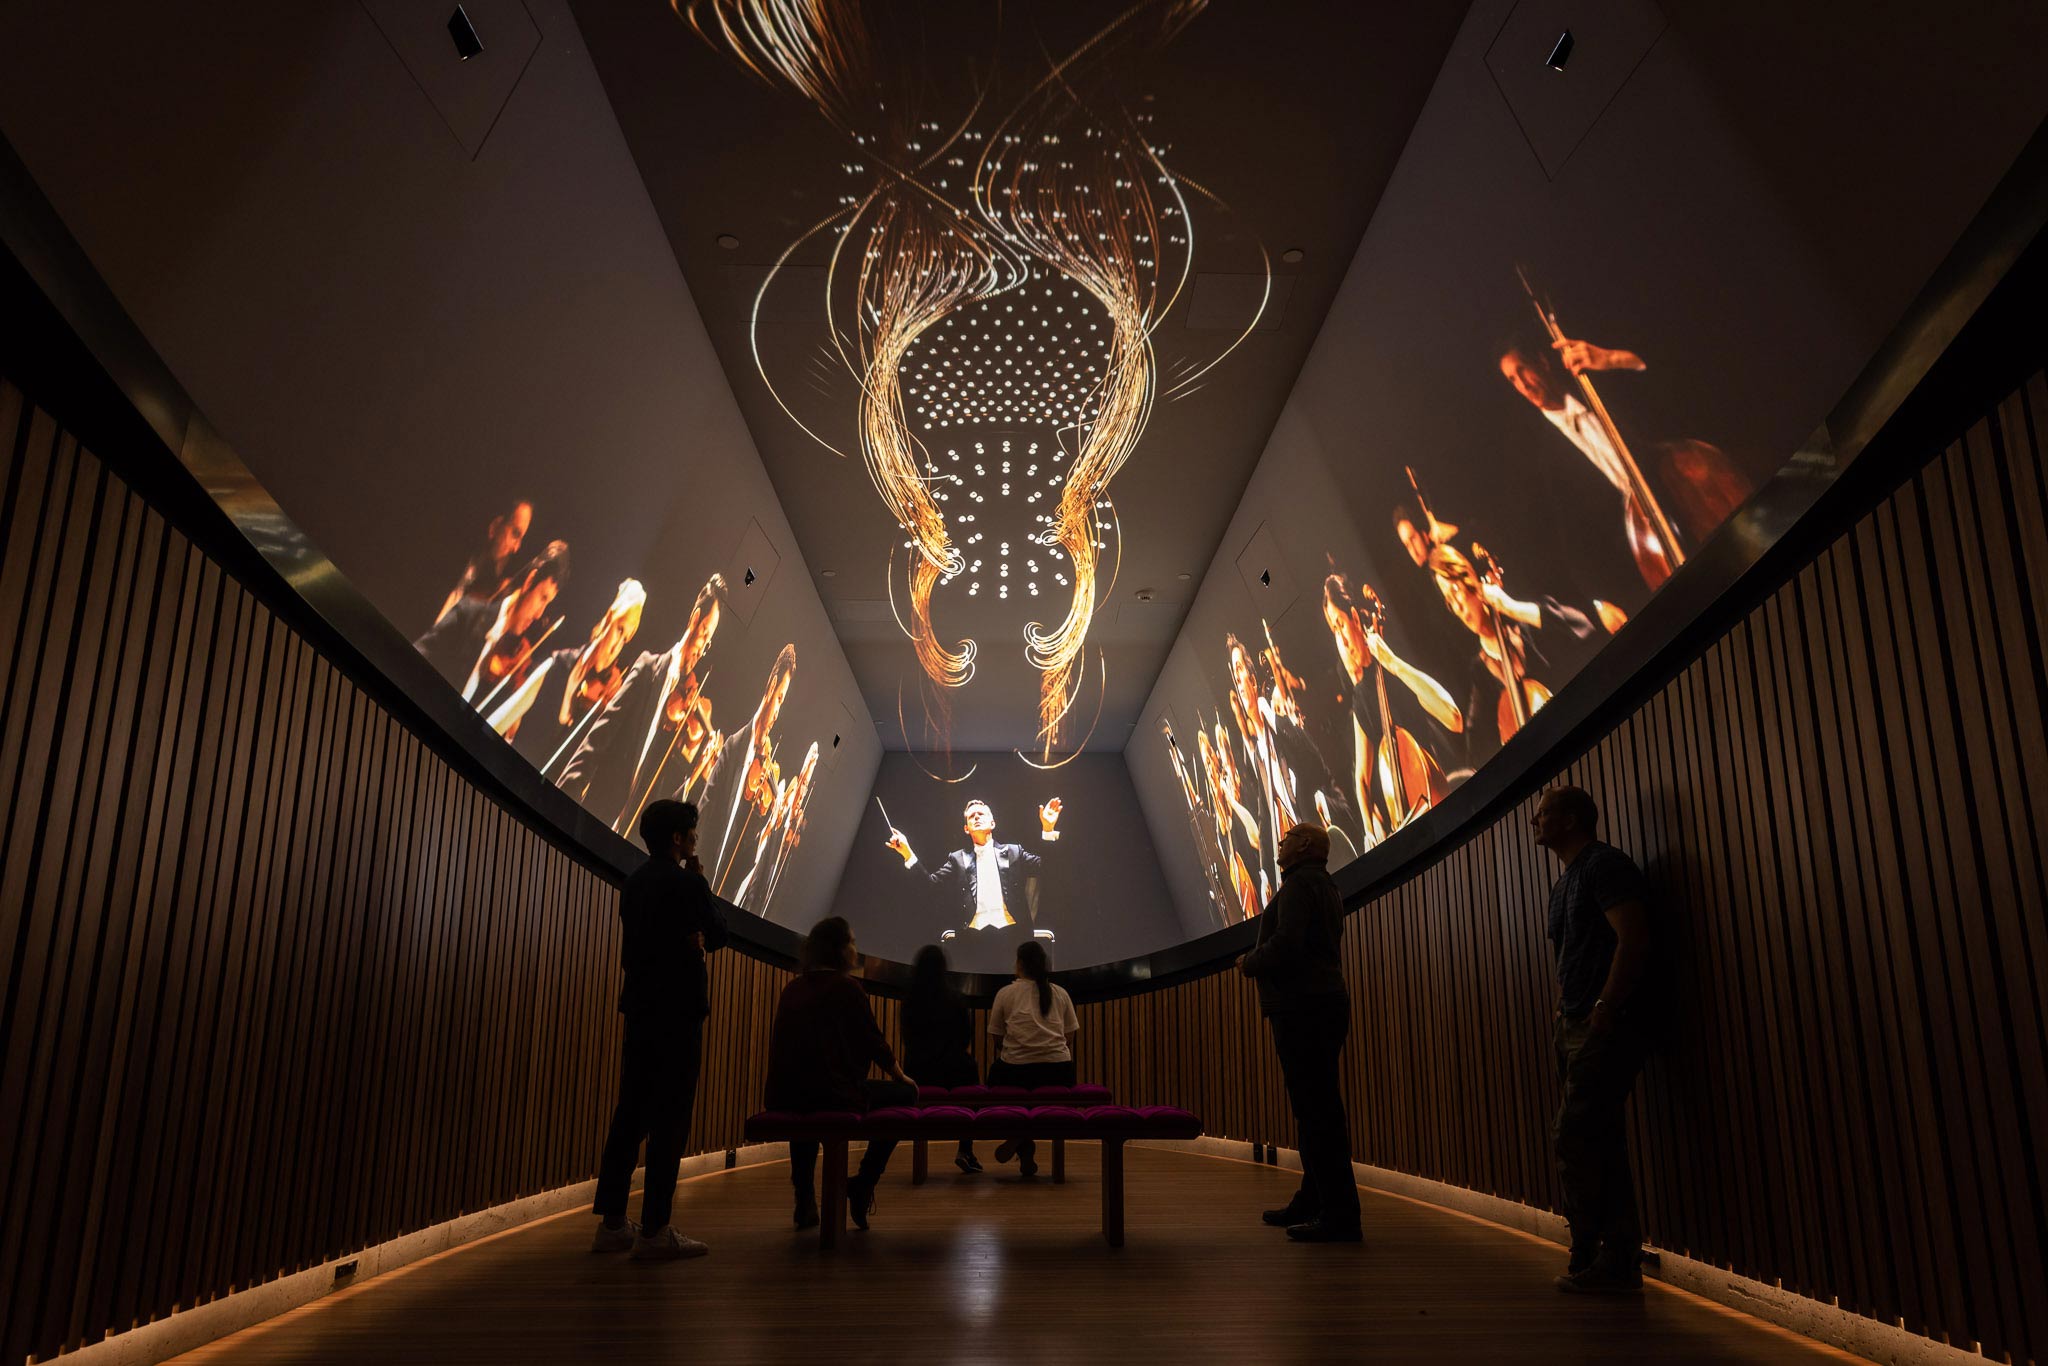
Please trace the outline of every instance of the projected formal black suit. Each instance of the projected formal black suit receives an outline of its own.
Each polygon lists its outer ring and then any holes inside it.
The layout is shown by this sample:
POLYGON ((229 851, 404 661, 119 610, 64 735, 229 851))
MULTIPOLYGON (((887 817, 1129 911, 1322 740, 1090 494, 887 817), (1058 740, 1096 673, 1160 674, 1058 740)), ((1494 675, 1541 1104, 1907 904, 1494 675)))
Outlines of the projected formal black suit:
MULTIPOLYGON (((995 817, 986 802, 975 800, 968 803, 963 814, 969 845, 953 852, 935 867, 923 868, 900 830, 891 829, 889 847, 903 857, 906 870, 919 873, 937 894, 947 922, 943 928, 954 931, 995 931, 1021 925, 1029 933, 1039 928, 1039 882, 1043 867, 1043 857, 1019 844, 995 841, 995 817)), ((1053 798, 1039 810, 1041 840, 1049 844, 1058 841, 1057 823, 1061 808, 1060 798, 1053 798)))

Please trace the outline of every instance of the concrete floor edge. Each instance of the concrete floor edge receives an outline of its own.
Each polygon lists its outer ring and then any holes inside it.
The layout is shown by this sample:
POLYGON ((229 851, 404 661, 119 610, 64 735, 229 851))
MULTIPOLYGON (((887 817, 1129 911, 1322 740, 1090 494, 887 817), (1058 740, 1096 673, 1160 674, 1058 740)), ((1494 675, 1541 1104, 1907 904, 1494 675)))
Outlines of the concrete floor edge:
MULTIPOLYGON (((542 1220, 589 1208, 596 1182, 586 1181, 477 1211, 172 1314, 49 1359, 75 1366, 153 1366, 264 1322, 315 1304, 337 1291, 365 1288, 381 1277, 542 1220), (338 1279, 338 1269, 353 1261, 354 1274, 338 1279)), ((1652 1277, 1666 1285, 1810 1339, 1892 1366, 1945 1366, 1985 1360, 1983 1356, 1679 1254, 1659 1249, 1652 1277)), ((1354 1178, 1364 1187, 1471 1218, 1564 1248, 1566 1223, 1558 1214, 1482 1192, 1355 1162, 1354 1178)), ((1207 1137, 1189 1140, 1140 1142, 1133 1145, 1299 1171, 1299 1155, 1292 1149, 1269 1148, 1271 1161, 1260 1161, 1249 1141, 1207 1137)), ((728 1169, 728 1155, 721 1150, 684 1159, 680 1175, 683 1180, 714 1175, 728 1169)), ((736 1151, 732 1169, 785 1159, 783 1144, 746 1146, 736 1151)))

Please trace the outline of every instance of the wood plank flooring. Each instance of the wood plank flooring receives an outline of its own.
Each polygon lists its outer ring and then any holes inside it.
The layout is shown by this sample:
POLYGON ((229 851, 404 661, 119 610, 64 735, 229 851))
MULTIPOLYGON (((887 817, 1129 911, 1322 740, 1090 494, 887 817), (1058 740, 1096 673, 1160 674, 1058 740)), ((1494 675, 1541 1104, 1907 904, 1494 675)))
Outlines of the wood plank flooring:
POLYGON ((1188 1154, 1133 1148, 1128 1155, 1129 1244, 1119 1252, 1103 1246, 1098 1230, 1099 1160, 1095 1145, 1073 1145, 1067 1184, 1021 1183, 1009 1172, 962 1178, 938 1151, 929 1185, 910 1187, 908 1152, 900 1149, 881 1190, 871 1233, 855 1232, 831 1255, 789 1226, 787 1168, 779 1162, 696 1178, 678 1189, 678 1222, 713 1248, 707 1259, 658 1266, 586 1252, 593 1220, 579 1212, 528 1225, 360 1286, 186 1356, 180 1362, 390 1366, 549 1362, 1040 1362, 1062 1366, 1107 1359, 1284 1363, 1359 1359, 1548 1362, 1773 1362, 1851 1358, 1733 1312, 1653 1284, 1638 1301, 1588 1301, 1558 1294, 1551 1285, 1563 1253, 1532 1238, 1392 1196, 1363 1192, 1368 1238, 1362 1246, 1299 1247, 1257 1221, 1260 1209, 1284 1202, 1295 1182, 1292 1173, 1188 1154))

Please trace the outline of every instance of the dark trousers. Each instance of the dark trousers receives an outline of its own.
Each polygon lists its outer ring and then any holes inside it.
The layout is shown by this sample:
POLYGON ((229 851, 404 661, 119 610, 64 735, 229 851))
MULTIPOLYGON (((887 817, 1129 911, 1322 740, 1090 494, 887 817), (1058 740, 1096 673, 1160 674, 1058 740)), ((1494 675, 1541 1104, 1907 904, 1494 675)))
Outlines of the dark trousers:
MULTIPOLYGON (((991 1063, 988 1073, 988 1084, 992 1086, 1019 1086, 1030 1088, 1041 1086, 1073 1086, 1077 1084, 1077 1066, 1071 1059, 1061 1062, 1016 1063, 1004 1061, 999 1057, 991 1063)), ((1028 1158, 1035 1153, 1035 1141, 1030 1139, 1012 1140, 1015 1152, 1028 1158)))
POLYGON ((1350 1013, 1348 995, 1332 994, 1304 998, 1269 1013, 1277 1053, 1296 1122, 1303 1177, 1291 1205, 1335 1228, 1358 1228, 1361 1213, 1351 1163, 1348 1125, 1341 1089, 1340 1057, 1349 1031, 1350 1013))
POLYGON ((631 1178, 642 1141, 646 1142, 645 1179, 641 1212, 642 1227, 649 1234, 669 1223, 680 1158, 688 1139, 701 1061, 702 1023, 652 1027, 628 1022, 622 1055, 619 1096, 601 1158, 594 1212, 609 1219, 625 1217, 631 1178))
POLYGON ((1595 1264, 1622 1270, 1633 1269, 1640 1249, 1641 1235, 1626 1133, 1625 1106, 1644 1059, 1645 1047, 1639 1030, 1622 1018, 1593 1036, 1590 1017, 1570 1021, 1560 1014, 1554 1024, 1554 1049, 1562 1096, 1554 1127, 1554 1148, 1572 1242, 1572 1265, 1578 1269, 1595 1264))
MULTIPOLYGON (((789 1145, 792 1183, 799 1202, 816 1204, 816 1168, 820 1144, 814 1141, 792 1141, 789 1145)), ((914 1106, 918 1099, 916 1087, 892 1081, 868 1079, 861 1083, 869 1109, 891 1106, 914 1106)), ((854 1179, 870 1185, 879 1182, 898 1141, 894 1139, 869 1141, 854 1179)))

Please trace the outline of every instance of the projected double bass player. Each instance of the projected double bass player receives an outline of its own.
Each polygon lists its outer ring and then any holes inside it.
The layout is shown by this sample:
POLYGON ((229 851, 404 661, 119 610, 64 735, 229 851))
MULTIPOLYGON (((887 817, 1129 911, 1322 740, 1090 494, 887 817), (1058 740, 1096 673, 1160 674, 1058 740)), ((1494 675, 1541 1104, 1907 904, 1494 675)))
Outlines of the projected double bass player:
POLYGON ((1716 445, 1693 439, 1658 443, 1649 448, 1655 481, 1630 448, 1591 378, 1595 372, 1646 372, 1648 364, 1633 350, 1601 346, 1567 335, 1519 266, 1516 271, 1556 358, 1575 382, 1578 394, 1567 393, 1547 359, 1511 343, 1498 359, 1502 376, 1568 440, 1622 496, 1624 533, 1638 569, 1649 589, 1658 589, 1687 558, 1683 538, 1701 542, 1747 499, 1753 487, 1716 445))
MULTIPOLYGON (((948 903, 948 913, 958 917, 952 929, 977 931, 1023 925, 1035 933, 1039 927, 1038 883, 1043 866, 1042 857, 1018 844, 995 841, 996 820, 988 803, 976 798, 964 805, 963 818, 968 843, 934 867, 920 870, 918 858, 903 833, 891 824, 886 847, 902 858, 905 870, 918 871, 948 903)), ((1057 841, 1062 802, 1056 795, 1038 809, 1041 840, 1048 845, 1057 841)))

